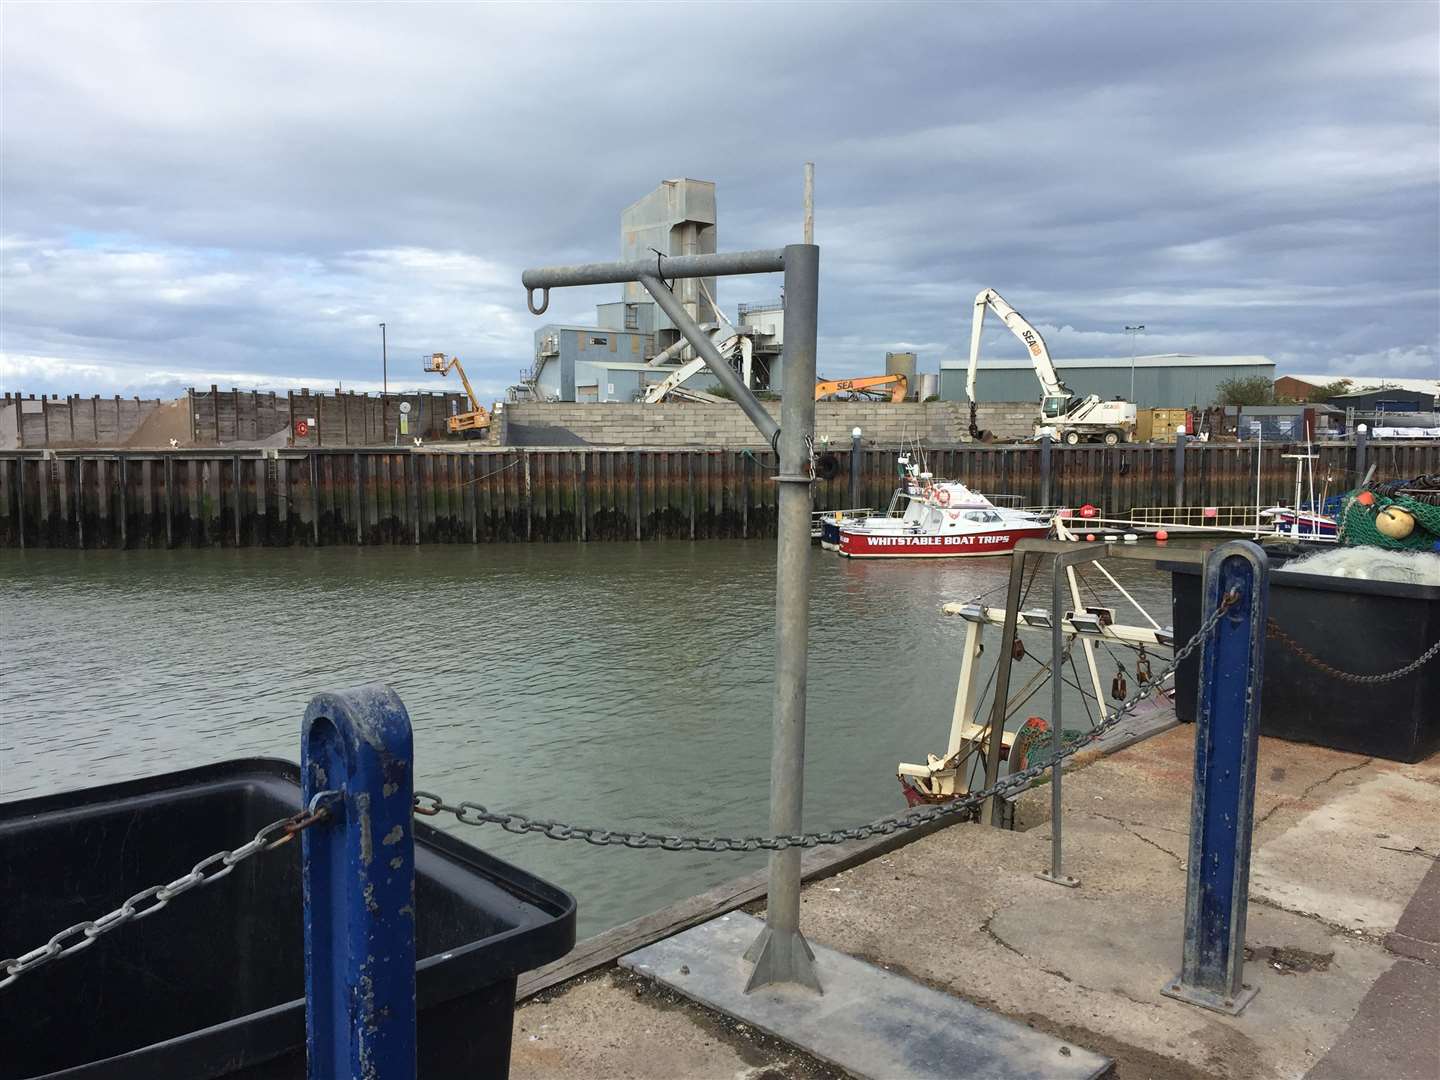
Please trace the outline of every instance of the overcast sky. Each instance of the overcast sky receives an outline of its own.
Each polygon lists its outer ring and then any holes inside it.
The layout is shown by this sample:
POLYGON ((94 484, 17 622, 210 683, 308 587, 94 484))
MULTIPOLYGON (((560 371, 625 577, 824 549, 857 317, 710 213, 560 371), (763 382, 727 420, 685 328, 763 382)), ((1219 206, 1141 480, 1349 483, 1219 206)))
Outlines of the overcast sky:
MULTIPOLYGON (((1420 3, 543 5, 22 4, 3 4, 1 383, 24 392, 172 393, 189 384, 379 388, 379 321, 388 322, 393 384, 439 386, 417 369, 422 352, 459 353, 486 394, 497 394, 530 363, 535 326, 517 279, 525 265, 618 258, 618 211, 670 176, 716 181, 722 250, 775 246, 800 240, 802 162, 817 162, 816 238, 822 249, 820 370, 828 376, 882 371, 885 350, 917 348, 924 371, 964 353, 974 292, 992 285, 1043 331, 1056 358, 1129 354, 1125 324, 1146 324, 1139 352, 1265 353, 1287 370, 1440 378, 1440 4, 1420 3)), ((556 292, 546 320, 592 322, 594 302, 618 298, 620 287, 556 292)), ((720 280, 722 306, 778 295, 779 278, 720 280)), ((1022 357, 1019 342, 993 331, 986 355, 1022 357)))

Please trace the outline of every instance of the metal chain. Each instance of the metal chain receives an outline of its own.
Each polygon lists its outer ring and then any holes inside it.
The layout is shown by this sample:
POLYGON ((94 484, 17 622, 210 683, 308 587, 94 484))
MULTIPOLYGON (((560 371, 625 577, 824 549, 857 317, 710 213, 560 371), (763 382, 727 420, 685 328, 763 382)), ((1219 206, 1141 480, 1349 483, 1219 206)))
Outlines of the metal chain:
POLYGON ((166 884, 151 886, 129 897, 116 909, 95 919, 82 921, 56 933, 44 944, 19 956, 0 961, 0 990, 12 984, 25 974, 58 959, 79 953, 101 937, 130 922, 148 918, 167 906, 170 901, 193 889, 211 884, 229 875, 236 866, 258 853, 273 851, 287 843, 298 833, 329 816, 332 800, 339 797, 339 792, 327 790, 316 794, 306 809, 266 825, 257 831, 252 839, 235 849, 217 852, 197 862, 188 873, 166 884), (218 866, 214 873, 207 872, 218 866))
POLYGON ((1414 672, 1440 654, 1440 640, 1436 641, 1428 650, 1409 664, 1388 673, 1369 675, 1355 674, 1336 668, 1315 656, 1286 633, 1271 617, 1267 622, 1267 636, 1278 641, 1309 665, 1338 680, 1361 685, 1382 684, 1402 678, 1414 672))
POLYGON ((940 818, 961 814, 994 796, 1008 796, 1029 787, 1031 783, 1111 730, 1158 689, 1163 681, 1208 637, 1225 613, 1238 601, 1238 593, 1228 593, 1192 638, 1174 653, 1170 666, 1123 704, 1112 715, 1046 761, 1010 774, 987 789, 954 800, 882 818, 866 824, 849 828, 801 834, 741 837, 706 837, 673 835, 582 826, 535 818, 516 812, 493 811, 471 800, 451 804, 435 793, 416 791, 414 812, 425 817, 449 813, 460 823, 476 826, 494 824, 513 834, 539 834, 553 840, 582 840, 596 846, 622 845, 629 848, 674 851, 731 852, 769 851, 829 845, 912 829, 940 818))

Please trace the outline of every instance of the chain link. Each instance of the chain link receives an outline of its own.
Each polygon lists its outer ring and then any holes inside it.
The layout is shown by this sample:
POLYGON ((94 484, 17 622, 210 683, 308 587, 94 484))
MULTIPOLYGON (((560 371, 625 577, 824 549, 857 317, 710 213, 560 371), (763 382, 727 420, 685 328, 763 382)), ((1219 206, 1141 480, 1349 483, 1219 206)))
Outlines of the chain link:
POLYGON ((1318 658, 1286 633, 1271 617, 1267 622, 1267 636, 1278 641, 1307 664, 1338 680, 1360 685, 1374 685, 1387 683, 1407 676, 1420 668, 1440 654, 1440 640, 1436 641, 1428 650, 1409 664, 1388 673, 1366 675, 1347 672, 1337 668, 1318 658))
POLYGON ((44 944, 17 957, 0 960, 0 990, 12 984, 25 974, 58 959, 73 955, 89 947, 102 936, 132 922, 148 918, 163 909, 173 900, 196 888, 208 885, 228 876, 236 866, 257 854, 275 850, 289 842, 298 833, 328 817, 339 792, 326 790, 316 794, 306 809, 263 826, 250 840, 236 849, 219 851, 197 862, 189 872, 166 884, 150 886, 126 899, 118 908, 92 920, 84 920, 56 933, 44 944))
MULTIPOLYGON (((1169 666, 1099 724, 1047 760, 1010 774, 990 787, 955 800, 881 818, 859 826, 811 833, 739 837, 702 837, 591 827, 533 818, 521 813, 494 811, 474 801, 451 804, 435 793, 416 791, 413 812, 422 816, 453 815, 458 822, 475 826, 492 824, 514 834, 539 834, 554 840, 582 840, 593 845, 674 851, 733 852, 770 851, 830 845, 903 831, 970 811, 993 796, 1008 797, 1029 787, 1033 782, 1109 732, 1159 689, 1164 680, 1206 639, 1239 596, 1229 592, 1191 638, 1175 652, 1169 666)), ((30 971, 88 948, 103 935, 156 914, 179 896, 227 877, 236 866, 259 853, 276 850, 305 829, 327 818, 339 792, 326 791, 316 794, 305 810, 263 826, 248 842, 235 849, 219 851, 197 862, 189 872, 166 884, 151 886, 129 897, 116 909, 91 920, 84 920, 54 934, 44 945, 0 962, 0 990, 12 984, 30 971)), ((1388 676, 1353 677, 1375 682, 1398 677, 1429 660, 1440 648, 1439 644, 1410 666, 1388 676)))
POLYGON ((771 851, 829 845, 912 829, 938 819, 965 813, 992 797, 1018 794, 1051 768, 1055 767, 1110 731, 1159 689, 1164 680, 1200 645, 1239 598, 1235 592, 1228 593, 1191 639, 1176 651, 1168 668, 1148 683, 1100 724, 1047 760, 1010 774, 985 790, 944 803, 936 804, 849 828, 811 833, 740 837, 702 837, 607 829, 532 818, 517 812, 493 811, 476 801, 448 802, 432 792, 416 791, 414 811, 421 816, 453 815, 458 822, 469 825, 496 825, 513 834, 538 834, 554 840, 581 840, 596 846, 615 846, 672 851, 729 852, 771 851))

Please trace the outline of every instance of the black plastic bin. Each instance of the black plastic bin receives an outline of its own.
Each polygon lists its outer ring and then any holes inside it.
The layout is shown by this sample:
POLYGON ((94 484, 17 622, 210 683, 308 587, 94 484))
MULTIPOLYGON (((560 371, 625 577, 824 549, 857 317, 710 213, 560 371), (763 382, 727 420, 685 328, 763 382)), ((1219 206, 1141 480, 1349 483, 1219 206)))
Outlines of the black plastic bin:
MULTIPOLYGON (((37 968, 0 993, 0 1080, 44 1076, 162 1080, 208 1077, 299 1078, 305 1074, 305 1021, 300 846, 297 842, 242 862, 228 878, 177 897, 165 910, 104 935, 84 951, 37 968)), ((178 877, 206 855, 242 844, 260 827, 299 808, 299 769, 286 761, 248 759, 0 806, 0 956, 18 956, 68 925, 105 913, 139 890, 178 877)), ((416 825, 416 906, 419 1075, 427 1079, 504 1077, 508 1072, 516 975, 564 955, 574 943, 575 902, 567 893, 418 821, 416 825)))
MULTIPOLYGON (((1385 684, 1361 685, 1337 679, 1310 665, 1278 639, 1266 637, 1260 731, 1266 735, 1405 762, 1417 762, 1440 748, 1440 658, 1409 675, 1385 684)), ((1414 660, 1440 637, 1440 587, 1274 571, 1291 557, 1290 552, 1272 552, 1268 616, 1306 651, 1340 670, 1360 674, 1385 673, 1414 660)), ((1176 642, 1186 641, 1198 628, 1201 616, 1201 567, 1161 561, 1159 569, 1171 571, 1173 620, 1176 642)), ((1182 721, 1193 722, 1197 703, 1199 650, 1176 671, 1176 713, 1182 721)))

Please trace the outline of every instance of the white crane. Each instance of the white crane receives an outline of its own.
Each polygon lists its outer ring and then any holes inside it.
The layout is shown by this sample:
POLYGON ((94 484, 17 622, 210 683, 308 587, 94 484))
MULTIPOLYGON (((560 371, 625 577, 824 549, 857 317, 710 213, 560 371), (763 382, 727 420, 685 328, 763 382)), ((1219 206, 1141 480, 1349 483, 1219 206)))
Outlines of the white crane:
MULTIPOLYGON (((729 356, 738 344, 741 354, 741 378, 747 387, 751 384, 752 370, 752 343, 749 336, 735 327, 716 304, 701 280, 699 286, 720 321, 716 324, 703 324, 702 329, 710 331, 710 338, 722 355, 729 356)), ((692 397, 704 401, 722 401, 720 397, 699 391, 687 390, 681 386, 684 382, 708 367, 703 358, 695 357, 675 370, 662 381, 650 386, 643 399, 646 404, 658 403, 670 395, 692 397)), ((658 366, 684 350, 688 343, 683 337, 647 362, 651 366, 658 366)))
POLYGON ((970 405, 970 433, 972 438, 985 439, 988 434, 979 429, 976 422, 976 379, 982 331, 987 309, 992 310, 1026 346, 1042 389, 1040 413, 1035 425, 1035 436, 1048 435, 1074 446, 1085 439, 1101 439, 1107 446, 1130 440, 1134 430, 1136 409, 1133 403, 1122 401, 1102 401, 1096 394, 1078 398, 1059 376, 1041 335, 991 287, 981 291, 975 299, 966 390, 970 405))

